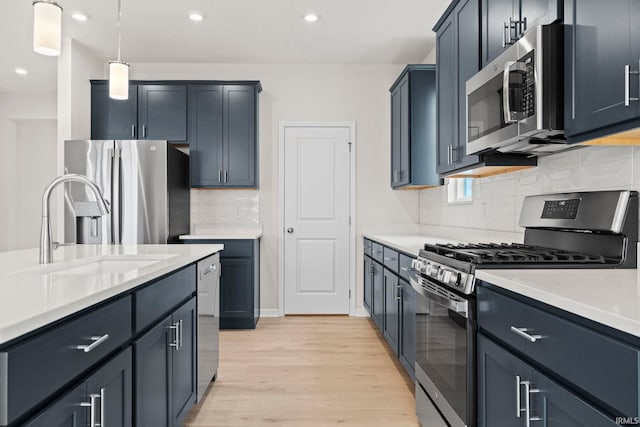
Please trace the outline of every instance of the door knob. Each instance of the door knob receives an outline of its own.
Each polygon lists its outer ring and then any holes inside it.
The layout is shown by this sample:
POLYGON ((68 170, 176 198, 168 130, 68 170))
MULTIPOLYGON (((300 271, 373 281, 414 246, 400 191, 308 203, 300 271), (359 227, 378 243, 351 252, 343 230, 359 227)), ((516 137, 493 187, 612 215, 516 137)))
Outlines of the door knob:
POLYGON ((294 232, 294 229, 291 227, 287 228, 287 233, 291 233, 290 234, 294 232))

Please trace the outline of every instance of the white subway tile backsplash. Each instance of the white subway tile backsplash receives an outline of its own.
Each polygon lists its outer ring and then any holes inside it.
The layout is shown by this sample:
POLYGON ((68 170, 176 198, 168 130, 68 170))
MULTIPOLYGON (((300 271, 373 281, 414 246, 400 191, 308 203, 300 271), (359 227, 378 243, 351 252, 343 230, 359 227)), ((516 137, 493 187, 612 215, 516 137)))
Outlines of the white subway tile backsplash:
POLYGON ((198 228, 223 224, 242 225, 260 224, 259 195, 258 190, 191 190, 191 231, 194 232, 198 228))
POLYGON ((525 196, 555 192, 582 191, 616 189, 631 189, 640 190, 640 147, 616 147, 594 146, 571 150, 539 159, 538 167, 510 174, 506 174, 473 180, 473 203, 461 205, 448 204, 446 186, 421 191, 420 200, 420 224, 429 225, 466 227, 500 231, 521 232, 518 222, 522 204, 525 196))
POLYGON ((631 185, 633 182, 633 162, 631 156, 630 158, 603 163, 590 164, 589 166, 582 166, 580 172, 580 178, 581 186, 586 189, 596 189, 607 188, 626 185, 631 185))

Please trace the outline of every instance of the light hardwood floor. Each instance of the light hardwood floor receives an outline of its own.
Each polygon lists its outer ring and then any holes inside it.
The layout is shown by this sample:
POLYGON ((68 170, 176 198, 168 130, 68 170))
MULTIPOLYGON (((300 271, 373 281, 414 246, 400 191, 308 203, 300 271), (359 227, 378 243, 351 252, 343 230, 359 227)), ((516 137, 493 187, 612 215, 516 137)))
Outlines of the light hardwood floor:
POLYGON ((401 427, 420 427, 416 418, 412 383, 395 357, 383 343, 383 339, 369 319, 345 317, 287 317, 261 319, 255 331, 220 331, 220 363, 217 381, 210 387, 202 402, 189 415, 185 426, 194 427, 288 426, 305 427, 334 426, 401 427))

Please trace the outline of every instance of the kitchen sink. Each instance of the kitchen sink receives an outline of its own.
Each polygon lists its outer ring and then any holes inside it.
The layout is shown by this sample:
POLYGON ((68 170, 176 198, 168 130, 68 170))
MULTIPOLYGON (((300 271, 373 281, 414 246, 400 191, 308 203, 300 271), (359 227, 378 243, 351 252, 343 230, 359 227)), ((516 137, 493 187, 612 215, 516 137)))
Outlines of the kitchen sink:
POLYGON ((85 275, 89 276, 100 275, 113 275, 122 274, 141 269, 176 256, 176 254, 141 254, 137 255, 109 255, 80 259, 75 261, 55 263, 35 268, 21 271, 21 273, 32 274, 37 274, 57 276, 68 275, 85 275))

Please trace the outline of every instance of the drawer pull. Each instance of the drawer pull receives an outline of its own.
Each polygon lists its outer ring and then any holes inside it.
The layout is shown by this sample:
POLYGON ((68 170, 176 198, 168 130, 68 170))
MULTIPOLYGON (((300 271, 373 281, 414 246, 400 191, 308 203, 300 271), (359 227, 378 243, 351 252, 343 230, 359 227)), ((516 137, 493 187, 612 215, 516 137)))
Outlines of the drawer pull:
POLYGON ((405 272, 417 272, 420 271, 414 268, 406 267, 401 267, 401 270, 405 272))
POLYGON ((89 338, 93 341, 94 341, 92 344, 88 345, 80 345, 76 346, 77 351, 78 350, 82 350, 86 353, 90 352, 96 348, 109 339, 109 334, 105 334, 102 336, 93 336, 89 338))
POLYGON ((530 330, 531 329, 525 328, 517 328, 513 326, 511 326, 510 330, 517 335, 523 338, 532 343, 534 343, 539 340, 543 338, 543 336, 539 335, 533 335, 526 332, 530 330))

